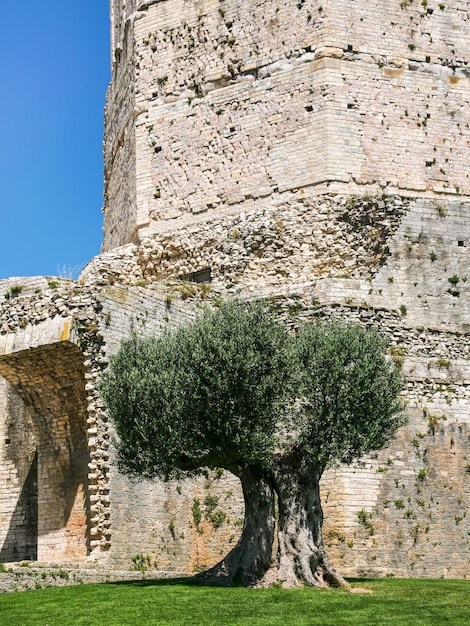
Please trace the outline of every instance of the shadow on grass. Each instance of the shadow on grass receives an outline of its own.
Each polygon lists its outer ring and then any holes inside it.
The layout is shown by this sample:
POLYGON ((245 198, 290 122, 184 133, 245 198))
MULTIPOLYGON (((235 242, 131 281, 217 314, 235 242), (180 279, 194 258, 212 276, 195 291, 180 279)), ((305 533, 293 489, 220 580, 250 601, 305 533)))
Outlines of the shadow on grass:
POLYGON ((351 577, 346 577, 346 581, 351 584, 358 583, 362 583, 373 582, 379 579, 376 578, 364 577, 359 577, 355 578, 351 577))
POLYGON ((124 585, 134 587, 144 587, 153 586, 157 587, 180 586, 207 587, 207 584, 205 584, 196 576, 189 577, 184 577, 151 579, 129 580, 109 582, 105 583, 110 586, 120 586, 124 585))
MULTIPOLYGON (((183 577, 151 579, 129 580, 109 582, 106 585, 116 586, 120 586, 124 585, 134 587, 153 587, 186 586, 205 588, 209 587, 226 588, 228 587, 222 584, 212 583, 212 584, 208 582, 199 574, 193 576, 183 577)), ((348 577, 346 580, 351 584, 365 584, 376 581, 378 579, 365 577, 363 578, 354 578, 348 577)), ((234 584, 236 585, 231 585, 232 588, 243 586, 234 584)))

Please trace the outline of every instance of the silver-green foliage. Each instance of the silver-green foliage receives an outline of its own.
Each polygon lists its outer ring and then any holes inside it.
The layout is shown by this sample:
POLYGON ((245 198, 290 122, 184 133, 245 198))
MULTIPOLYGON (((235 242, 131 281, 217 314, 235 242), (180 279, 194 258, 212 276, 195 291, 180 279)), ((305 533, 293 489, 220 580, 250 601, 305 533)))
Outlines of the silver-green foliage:
POLYGON ((177 475, 179 470, 193 472, 204 466, 234 468, 249 464, 265 466, 275 445, 278 425, 290 396, 292 371, 290 367, 289 338, 282 326, 259 304, 244 306, 238 303, 227 303, 217 311, 207 311, 193 322, 159 338, 140 338, 135 334, 125 341, 102 380, 101 391, 120 439, 118 446, 121 468, 128 473, 150 477, 157 476, 167 478, 177 475))
POLYGON ((150 477, 170 478, 185 472, 194 473, 204 467, 224 467, 238 473, 237 469, 250 466, 268 475, 271 467, 284 455, 299 459, 303 468, 310 467, 320 472, 336 462, 350 462, 373 450, 383 447, 403 421, 400 397, 403 381, 393 362, 385 357, 386 340, 378 333, 350 323, 305 324, 294 337, 260 304, 246 305, 232 301, 216 311, 206 311, 192 323, 159 338, 141 338, 135 335, 125 341, 102 379, 101 391, 120 439, 118 446, 121 468, 127 473, 150 477))
POLYGON ((302 450, 304 459, 309 459, 321 470, 337 462, 349 463, 370 451, 382 448, 388 443, 396 430, 404 421, 400 396, 403 385, 403 379, 393 362, 385 357, 386 339, 375 330, 368 330, 360 325, 342 322, 331 322, 323 325, 306 324, 301 328, 295 343, 296 360, 300 369, 300 383, 297 395, 302 398, 301 409, 296 418, 298 426, 297 448, 302 450))

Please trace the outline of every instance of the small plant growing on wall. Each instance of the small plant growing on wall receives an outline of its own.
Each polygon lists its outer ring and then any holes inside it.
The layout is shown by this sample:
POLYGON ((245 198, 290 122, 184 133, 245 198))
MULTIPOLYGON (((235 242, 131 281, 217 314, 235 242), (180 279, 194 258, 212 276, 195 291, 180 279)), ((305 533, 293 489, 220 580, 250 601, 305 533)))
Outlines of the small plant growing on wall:
POLYGON ((405 358, 406 353, 405 348, 396 346, 392 346, 389 350, 389 352, 397 368, 401 370, 403 366, 405 358))
POLYGON ((426 468, 421 468, 418 472, 417 479, 420 481, 424 481, 427 475, 427 471, 426 468))
POLYGON ((193 519, 194 524, 198 533, 203 535, 203 529, 199 527, 202 520, 202 512, 200 504, 200 500, 194 497, 193 503, 191 508, 193 519))
POLYGON ((150 570, 148 569, 157 568, 157 562, 152 559, 151 555, 147 554, 145 555, 140 553, 133 556, 131 560, 132 564, 129 569, 132 571, 139 571, 144 572, 150 570))
POLYGON ((372 513, 369 513, 362 509, 356 513, 360 524, 368 531, 369 535, 374 535, 375 529, 373 525, 372 525, 370 521, 372 517, 372 513))
POLYGON ((23 286, 19 285, 15 285, 10 288, 5 294, 5 299, 9 300, 16 297, 20 295, 23 289, 23 286))
POLYGON ((426 407, 423 410, 423 414, 426 419, 427 417, 430 432, 433 434, 439 423, 439 422, 444 421, 447 419, 445 415, 444 414, 438 415, 433 414, 429 413, 429 412, 426 407))

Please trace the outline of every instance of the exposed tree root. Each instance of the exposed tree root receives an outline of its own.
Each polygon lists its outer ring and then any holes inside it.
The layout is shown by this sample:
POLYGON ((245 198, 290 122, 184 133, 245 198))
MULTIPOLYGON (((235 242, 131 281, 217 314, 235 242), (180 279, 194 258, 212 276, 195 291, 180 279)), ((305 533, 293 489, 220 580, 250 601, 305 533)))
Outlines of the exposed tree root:
POLYGON ((335 569, 329 560, 324 547, 322 536, 323 515, 321 506, 319 485, 320 473, 304 475, 286 463, 275 475, 275 487, 279 500, 278 541, 278 550, 276 560, 257 585, 264 587, 278 584, 286 588, 302 586, 310 586, 323 588, 334 587, 350 588, 349 584, 335 569))

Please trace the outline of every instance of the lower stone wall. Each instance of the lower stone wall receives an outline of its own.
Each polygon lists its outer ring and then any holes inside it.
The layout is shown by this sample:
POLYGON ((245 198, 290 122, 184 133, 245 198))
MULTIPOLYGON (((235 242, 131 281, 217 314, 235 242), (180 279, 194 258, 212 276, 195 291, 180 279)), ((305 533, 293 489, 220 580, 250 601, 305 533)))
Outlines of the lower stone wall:
POLYGON ((148 571, 145 567, 141 570, 117 570, 94 567, 82 567, 68 563, 56 566, 35 564, 25 562, 20 565, 16 564, 5 567, 3 572, 0 571, 0 594, 53 587, 63 587, 73 585, 101 583, 110 583, 122 581, 150 580, 163 579, 174 576, 183 577, 187 576, 187 572, 176 572, 148 571))
MULTIPOLYGON (((286 288, 268 289, 259 293, 292 328, 305 321, 338 317, 350 319, 379 329, 390 337, 390 355, 407 376, 406 396, 409 425, 401 430, 389 448, 353 467, 341 467, 327 472, 322 481, 325 522, 325 542, 335 564, 347 575, 381 575, 465 578, 468 574, 470 525, 467 513, 470 491, 468 460, 470 456, 470 367, 467 360, 470 352, 470 338, 463 330, 449 330, 445 319, 446 301, 442 301, 429 317, 435 326, 423 329, 420 324, 424 314, 416 305, 404 316, 399 307, 402 296, 395 285, 379 274, 372 281, 338 278, 286 288)), ((211 491, 204 491, 204 483, 171 484, 166 486, 141 483, 132 485, 116 473, 111 480, 111 510, 113 514, 113 537, 109 555, 110 562, 131 562, 139 547, 165 569, 183 568, 192 572, 218 559, 231 545, 227 538, 235 540, 237 528, 230 528, 240 491, 236 480, 229 488, 223 478, 210 485, 211 491), (202 535, 195 531, 192 509, 195 497, 203 505, 203 493, 218 496, 218 505, 226 518, 218 530, 208 523, 202 535), (199 558, 205 552, 208 559, 199 558)), ((192 292, 184 285, 171 282, 150 288, 114 286, 106 291, 103 310, 112 312, 106 343, 111 353, 119 345, 115 338, 134 315, 134 327, 143 333, 159 333, 191 318, 198 306, 207 301, 216 301, 224 294, 215 291, 207 292, 195 284, 192 292), (114 309, 123 299, 121 291, 126 292, 127 321, 114 309)))
POLYGON ((428 403, 425 407, 410 403, 407 412, 410 422, 388 449, 379 452, 374 458, 366 459, 364 465, 351 468, 340 468, 327 473, 322 482, 325 518, 324 536, 327 549, 336 565, 347 576, 378 576, 470 578, 468 559, 470 552, 470 523, 467 516, 470 488, 468 459, 470 431, 469 419, 464 420, 447 403, 428 403))
POLYGON ((140 562, 150 570, 169 571, 182 571, 194 574, 216 563, 236 544, 243 525, 244 509, 238 479, 226 473, 220 478, 212 471, 207 478, 164 484, 160 482, 131 482, 116 472, 110 480, 112 532, 112 543, 106 563, 108 567, 133 567, 140 562))
MULTIPOLYGON (((325 521, 325 543, 337 567, 347 575, 445 576, 462 578, 468 575, 470 528, 467 512, 470 499, 470 372, 465 248, 469 236, 460 225, 464 206, 450 205, 444 217, 434 206, 424 204, 419 218, 408 210, 384 243, 389 252, 369 273, 364 265, 357 276, 323 276, 318 279, 266 285, 251 291, 249 273, 240 275, 237 294, 245 299, 263 298, 293 330, 303 321, 341 317, 378 328, 390 338, 389 354, 407 375, 406 399, 409 422, 388 449, 354 467, 330 470, 322 480, 325 521), (445 233, 438 235, 432 228, 442 229, 442 220, 446 220, 445 233), (454 275, 458 277, 459 293, 455 289, 454 275), (429 259, 432 250, 437 258, 429 259)), ((178 483, 133 482, 118 473, 113 448, 113 432, 96 389, 100 374, 131 329, 141 334, 160 334, 192 319, 202 305, 217 305, 222 299, 233 297, 234 289, 215 281, 211 285, 153 278, 141 283, 143 267, 138 261, 146 248, 127 248, 121 256, 108 254, 92 263, 79 284, 67 283, 39 288, 28 282, 4 306, 1 319, 0 363, 28 407, 44 407, 44 398, 52 398, 54 432, 62 432, 62 424, 71 423, 67 398, 79 398, 83 411, 79 435, 86 441, 88 472, 80 482, 84 487, 84 502, 90 502, 85 552, 72 558, 110 568, 143 567, 150 571, 196 572, 220 559, 238 539, 244 513, 238 481, 227 474, 178 483), (50 355, 46 362, 55 372, 39 368, 42 377, 32 371, 29 390, 25 387, 29 362, 59 339, 70 346, 60 360, 50 355), (121 283, 119 275, 126 275, 128 284, 121 283), (64 380, 74 383, 68 391, 64 380), (53 395, 65 399, 58 404, 53 395), (43 400, 33 395, 39 390, 43 400)), ((17 502, 22 479, 7 492, 8 507, 2 505, 9 517, 17 502)), ((44 441, 45 431, 34 418, 31 442, 44 441)), ((26 433, 28 420, 21 422, 22 408, 15 424, 26 433)), ((51 462, 47 466, 52 474, 61 464, 51 462)), ((3 537, 9 521, 1 517, 3 537)), ((56 552, 57 562, 66 560, 60 550, 56 552)), ((38 473, 40 482, 54 479, 38 473)), ((11 293, 11 281, 4 288, 11 293)))

